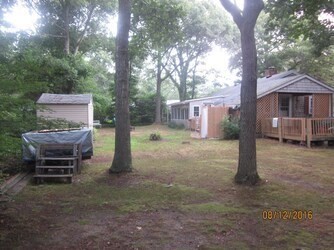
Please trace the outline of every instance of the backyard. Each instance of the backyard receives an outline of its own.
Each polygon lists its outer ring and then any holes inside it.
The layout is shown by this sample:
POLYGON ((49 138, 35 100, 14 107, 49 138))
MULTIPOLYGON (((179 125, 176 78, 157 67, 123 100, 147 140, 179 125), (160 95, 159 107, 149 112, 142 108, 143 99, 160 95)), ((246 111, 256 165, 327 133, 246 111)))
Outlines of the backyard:
POLYGON ((108 170, 112 161, 114 145, 114 129, 100 129, 96 136, 94 157, 90 160, 86 160, 81 174, 75 176, 72 184, 50 183, 39 185, 30 184, 9 201, 0 204, 0 249, 223 249, 330 249, 334 244, 334 170, 333 165, 334 159, 333 148, 309 148, 290 144, 280 144, 277 140, 258 139, 257 143, 258 171, 262 179, 260 185, 247 187, 234 184, 233 179, 236 172, 238 156, 238 141, 205 140, 191 139, 189 131, 175 130, 162 126, 137 127, 132 133, 132 151, 134 172, 120 175, 109 175, 108 170), (149 135, 156 132, 160 133, 162 141, 149 141, 149 135))

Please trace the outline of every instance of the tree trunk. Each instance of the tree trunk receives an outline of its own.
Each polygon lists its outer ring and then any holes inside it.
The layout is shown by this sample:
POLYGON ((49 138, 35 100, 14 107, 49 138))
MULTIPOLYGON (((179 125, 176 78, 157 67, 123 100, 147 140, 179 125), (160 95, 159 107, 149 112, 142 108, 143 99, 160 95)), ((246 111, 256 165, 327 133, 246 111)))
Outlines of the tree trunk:
POLYGON ((257 87, 257 61, 256 48, 254 34, 254 30, 244 27, 244 29, 241 33, 241 40, 243 64, 241 89, 240 122, 239 151, 239 157, 238 170, 234 180, 238 183, 248 183, 255 184, 259 178, 257 171, 256 152, 256 119, 257 87))
POLYGON ((68 55, 70 54, 70 40, 69 23, 69 14, 70 6, 68 1, 67 0, 63 2, 63 7, 64 19, 64 23, 65 27, 64 28, 65 32, 64 49, 65 54, 68 55))
POLYGON ((161 78, 162 70, 162 56, 160 51, 158 51, 158 55, 157 70, 157 74, 156 93, 156 101, 155 120, 155 124, 161 124, 161 92, 162 76, 161 78))
POLYGON ((257 54, 254 34, 254 30, 257 19, 264 6, 263 1, 261 0, 245 1, 243 12, 229 0, 220 0, 225 9, 231 14, 240 31, 241 37, 242 61, 242 77, 240 98, 241 102, 240 109, 240 125, 239 148, 239 156, 238 169, 235 178, 235 182, 239 184, 256 184, 260 178, 257 172, 256 151, 256 122, 257 100, 257 54))
POLYGON ((130 0, 118 0, 119 5, 118 28, 116 43, 116 111, 115 118, 116 116, 115 139, 115 149, 114 158, 109 172, 112 173, 128 172, 132 171, 131 143, 130 130, 129 101, 129 53, 128 49, 131 11, 131 4, 130 0))

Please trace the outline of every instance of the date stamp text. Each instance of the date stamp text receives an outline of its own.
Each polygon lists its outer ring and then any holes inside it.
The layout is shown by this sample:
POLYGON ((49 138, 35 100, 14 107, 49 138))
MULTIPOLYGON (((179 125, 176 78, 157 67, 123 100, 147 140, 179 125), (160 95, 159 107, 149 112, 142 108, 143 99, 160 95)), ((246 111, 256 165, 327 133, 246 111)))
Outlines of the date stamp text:
POLYGON ((262 219, 265 220, 293 220, 297 221, 306 220, 312 220, 313 218, 313 211, 311 210, 274 210, 268 209, 262 211, 262 219))

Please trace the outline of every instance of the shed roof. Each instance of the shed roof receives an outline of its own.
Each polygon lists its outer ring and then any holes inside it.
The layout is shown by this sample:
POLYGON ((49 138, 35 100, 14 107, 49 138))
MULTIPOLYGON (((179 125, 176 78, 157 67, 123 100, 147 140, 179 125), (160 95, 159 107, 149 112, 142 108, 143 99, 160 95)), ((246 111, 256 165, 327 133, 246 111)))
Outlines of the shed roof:
POLYGON ((92 94, 53 94, 43 93, 36 103, 41 104, 89 104, 92 100, 92 94))

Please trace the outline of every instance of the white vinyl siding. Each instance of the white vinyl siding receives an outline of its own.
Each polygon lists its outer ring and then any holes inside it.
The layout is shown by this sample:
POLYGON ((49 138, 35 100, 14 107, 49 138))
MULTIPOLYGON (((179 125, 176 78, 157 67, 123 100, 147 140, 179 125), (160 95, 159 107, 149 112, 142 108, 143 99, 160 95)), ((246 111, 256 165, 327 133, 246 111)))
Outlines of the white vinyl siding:
POLYGON ((47 119, 57 118, 64 119, 74 122, 84 124, 82 125, 90 127, 93 123, 93 120, 92 105, 89 109, 89 105, 85 104, 81 105, 72 105, 60 104, 56 105, 44 104, 46 105, 41 105, 43 109, 44 110, 38 110, 37 112, 37 116, 39 117, 43 117, 47 119))
POLYGON ((88 105, 88 126, 89 128, 93 128, 94 112, 93 108, 93 104, 91 101, 88 105))

